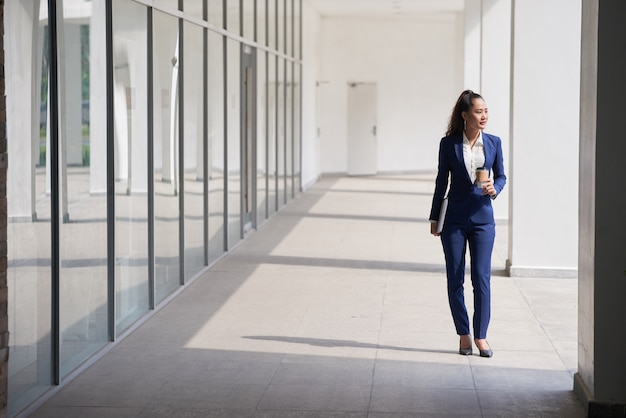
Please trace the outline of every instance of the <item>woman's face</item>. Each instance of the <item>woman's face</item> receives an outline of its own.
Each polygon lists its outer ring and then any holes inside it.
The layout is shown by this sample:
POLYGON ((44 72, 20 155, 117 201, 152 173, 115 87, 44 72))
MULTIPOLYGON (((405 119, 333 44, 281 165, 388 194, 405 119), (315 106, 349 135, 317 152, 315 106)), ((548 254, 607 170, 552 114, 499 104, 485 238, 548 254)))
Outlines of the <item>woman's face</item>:
POLYGON ((466 129, 474 129, 483 130, 486 126, 488 119, 488 110, 483 99, 477 98, 472 101, 472 106, 468 111, 462 112, 462 116, 466 122, 466 129))

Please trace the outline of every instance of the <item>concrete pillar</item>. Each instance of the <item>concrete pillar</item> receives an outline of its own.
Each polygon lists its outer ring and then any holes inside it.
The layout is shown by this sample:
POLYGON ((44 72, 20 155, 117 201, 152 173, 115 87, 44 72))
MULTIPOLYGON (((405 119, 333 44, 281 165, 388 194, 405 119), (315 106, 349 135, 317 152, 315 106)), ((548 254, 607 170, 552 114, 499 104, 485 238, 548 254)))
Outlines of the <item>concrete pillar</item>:
POLYGON ((11 196, 11 204, 9 208, 9 217, 14 220, 30 220, 36 218, 35 197, 35 158, 39 159, 39 129, 40 95, 41 55, 40 46, 37 41, 39 37, 39 3, 35 2, 31 5, 20 2, 8 2, 6 9, 6 31, 15 35, 11 44, 7 46, 5 72, 6 76, 7 110, 7 137, 10 138, 11 160, 12 167, 20 167, 20 175, 9 176, 7 180, 7 194, 11 196))
POLYGON ((581 0, 521 0, 512 2, 513 16, 511 126, 509 173, 510 212, 509 229, 509 257, 507 267, 511 276, 548 276, 575 277, 577 273, 578 207, 578 162, 581 17, 581 0))
POLYGON ((482 6, 483 0, 466 0, 464 18, 464 88, 468 88, 481 93, 482 88, 481 83, 481 70, 482 19, 482 6))
POLYGON ((65 124, 66 130, 63 134, 65 137, 67 165, 72 166, 78 166, 82 165, 82 97, 81 64, 81 40, 80 25, 71 23, 66 21, 64 24, 64 39, 65 43, 63 47, 65 61, 63 67, 65 74, 66 82, 65 97, 66 119, 65 124))
POLYGON ((7 162, 6 109, 5 86, 4 59, 4 0, 0 0, 0 304, 1 308, 0 313, 0 417, 5 417, 7 413, 8 375, 9 337, 8 326, 8 300, 7 277, 7 178, 7 162))
MULTIPOLYGON (((509 164, 510 122, 511 56, 511 0, 482 0, 481 15, 481 24, 480 93, 485 98, 489 111, 489 123, 485 131, 501 137, 506 175, 510 178, 509 164)), ((494 215, 496 220, 509 218, 509 187, 506 187, 494 202, 494 215)))
POLYGON ((89 142, 90 146, 90 171, 89 175, 90 193, 95 194, 106 193, 107 183, 107 169, 106 165, 107 159, 102 157, 107 155, 106 150, 107 131, 106 122, 106 55, 105 22, 106 2, 97 2, 92 2, 92 12, 90 22, 90 134, 89 142))
POLYGON ((588 417, 626 417, 626 357, 624 351, 626 336, 624 329, 626 310, 624 299, 626 292, 626 224, 624 218, 626 199, 623 182, 626 177, 626 142, 623 135, 626 110, 626 80, 624 76, 626 27, 623 22, 626 17, 626 3, 618 0, 583 0, 582 18, 583 28, 581 87, 580 177, 579 260, 578 369, 573 387, 588 409, 588 417))
MULTIPOLYGON (((465 9, 464 22, 465 30, 464 47, 464 88, 469 88, 479 93, 485 98, 490 114, 490 118, 486 132, 502 137, 505 168, 509 177, 509 160, 510 103, 511 25, 511 0, 467 0, 465 9)), ((494 212, 496 219, 505 219, 509 218, 508 199, 508 187, 506 187, 494 204, 494 212)))

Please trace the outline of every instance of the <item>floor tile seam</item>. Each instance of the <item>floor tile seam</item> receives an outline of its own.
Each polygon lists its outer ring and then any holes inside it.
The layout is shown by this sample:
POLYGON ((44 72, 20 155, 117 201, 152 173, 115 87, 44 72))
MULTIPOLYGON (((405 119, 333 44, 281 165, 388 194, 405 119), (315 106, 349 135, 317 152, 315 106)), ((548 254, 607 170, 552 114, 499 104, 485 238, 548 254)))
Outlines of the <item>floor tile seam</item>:
POLYGON ((508 388, 497 389, 499 388, 483 388, 476 391, 478 394, 483 393, 494 393, 498 394, 509 393, 514 393, 519 396, 520 392, 521 393, 531 396, 536 395, 541 395, 543 396, 551 394, 560 394, 567 393, 576 396, 576 394, 573 388, 567 390, 559 389, 554 389, 550 390, 546 389, 540 390, 529 388, 523 388, 520 391, 520 387, 516 387, 512 389, 508 388))
POLYGON ((375 390, 394 389, 414 390, 418 391, 420 390, 427 391, 446 392, 448 391, 453 392, 462 391, 471 392, 475 392, 476 390, 467 386, 459 386, 439 385, 435 385, 429 386, 425 385, 397 384, 379 384, 374 384, 375 390))
MULTIPOLYGON (((274 372, 268 382, 262 394, 256 404, 252 416, 254 416, 256 412, 263 411, 259 409, 259 408, 266 396, 273 383, 276 379, 280 369, 288 355, 291 354, 291 348, 293 345, 293 343, 289 343, 285 349, 281 354, 280 360, 276 362, 274 372)), ((305 318, 310 308, 307 305, 306 309, 303 309, 297 326, 296 326, 294 331, 295 335, 299 335, 299 332, 301 328, 305 318)))
POLYGON ((549 342, 552 349, 559 359, 564 371, 569 371, 566 360, 563 357, 561 353, 556 346, 550 334, 544 325, 544 324, 537 315, 524 291, 520 287, 517 280, 513 280, 514 284, 522 298, 522 300, 527 304, 528 308, 536 322, 539 326, 542 332, 549 342))
POLYGON ((369 396, 367 406, 367 414, 369 415, 372 404, 372 400, 374 389, 374 384, 376 376, 376 369, 378 362, 380 351, 382 332, 384 321, 384 317, 387 295, 388 291, 389 277, 385 274, 384 286, 381 293, 381 297, 379 315, 378 334, 377 332, 376 348, 374 356, 374 360, 372 370, 372 376, 369 396))
POLYGON ((42 412, 45 410, 56 410, 54 409, 63 410, 93 409, 97 409, 108 410, 106 409, 115 410, 127 410, 131 411, 136 409, 139 417, 143 411, 148 407, 146 406, 117 406, 108 404, 110 405, 47 405, 43 408, 39 409, 37 412, 42 412))
POLYGON ((254 407, 254 409, 251 416, 254 416, 255 412, 259 410, 259 407, 267 394, 272 382, 276 377, 277 375, 283 360, 286 354, 284 352, 283 354, 280 361, 275 364, 275 368, 271 378, 269 379, 267 384, 265 384, 265 388, 264 388, 263 392, 257 401, 254 407))
POLYGON ((470 359, 468 359, 468 364, 470 372, 472 379, 473 390, 476 397, 476 401, 480 412, 480 417, 484 417, 484 412, 478 392, 478 385, 476 379, 476 367, 473 361, 470 361, 470 359))
POLYGON ((257 416, 257 414, 271 413, 273 412, 298 414, 302 413, 311 414, 317 414, 321 417, 329 416, 329 414, 350 414, 361 415, 366 418, 368 415, 367 411, 354 409, 327 409, 311 408, 309 409, 305 408, 297 409, 292 407, 290 408, 281 408, 271 407, 273 408, 262 409, 256 410, 253 416, 257 416))
POLYGON ((75 401, 73 396, 70 404, 62 400, 55 403, 56 396, 38 408, 36 412, 40 412, 49 408, 65 409, 94 408, 100 408, 104 409, 108 408, 123 409, 143 409, 149 407, 154 404, 154 400, 160 399, 159 393, 163 388, 164 384, 161 384, 158 389, 150 391, 146 397, 142 397, 138 402, 136 397, 129 401, 129 405, 112 405, 110 398, 85 400, 81 403, 75 401))

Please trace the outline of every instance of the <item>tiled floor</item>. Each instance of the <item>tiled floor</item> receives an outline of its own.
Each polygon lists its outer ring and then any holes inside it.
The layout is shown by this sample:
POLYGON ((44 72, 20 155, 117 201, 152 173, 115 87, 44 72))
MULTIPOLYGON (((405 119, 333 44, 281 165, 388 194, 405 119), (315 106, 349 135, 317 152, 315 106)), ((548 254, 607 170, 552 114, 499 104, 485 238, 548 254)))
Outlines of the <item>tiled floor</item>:
MULTIPOLYGON (((576 357, 577 284, 575 279, 511 278, 504 276, 507 225, 498 225, 492 280, 492 322, 488 339, 495 353, 491 359, 457 355, 458 342, 447 305, 443 259, 439 241, 429 235, 428 215, 433 183, 432 175, 325 178, 286 207, 152 317, 32 413, 33 417, 286 417, 584 417, 584 412, 572 391, 576 357)), ((471 288, 466 290, 471 303, 471 288)))

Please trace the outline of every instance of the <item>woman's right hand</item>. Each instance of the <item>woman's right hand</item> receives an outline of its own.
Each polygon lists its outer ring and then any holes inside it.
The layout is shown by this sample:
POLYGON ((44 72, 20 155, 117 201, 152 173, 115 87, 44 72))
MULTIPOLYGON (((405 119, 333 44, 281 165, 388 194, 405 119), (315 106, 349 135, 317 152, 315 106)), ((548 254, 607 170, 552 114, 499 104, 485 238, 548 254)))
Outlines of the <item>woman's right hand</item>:
POLYGON ((438 222, 432 222, 430 223, 431 227, 431 231, 430 232, 432 235, 437 237, 440 236, 440 233, 437 232, 438 222))

